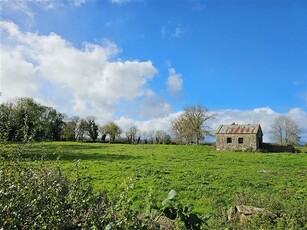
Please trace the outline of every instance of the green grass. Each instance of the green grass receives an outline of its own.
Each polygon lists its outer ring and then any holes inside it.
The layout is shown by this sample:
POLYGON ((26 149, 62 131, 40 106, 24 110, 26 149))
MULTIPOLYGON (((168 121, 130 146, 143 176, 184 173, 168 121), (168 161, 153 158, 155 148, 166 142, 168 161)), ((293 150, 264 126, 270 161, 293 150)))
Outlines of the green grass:
POLYGON ((171 189, 177 190, 182 198, 188 202, 194 203, 196 208, 200 211, 207 211, 210 198, 219 196, 224 197, 225 204, 229 205, 233 200, 236 194, 241 191, 249 191, 261 194, 262 193, 281 195, 287 192, 295 197, 302 191, 306 192, 307 154, 277 153, 270 154, 243 152, 216 152, 213 146, 189 146, 167 145, 131 145, 90 143, 54 142, 47 143, 37 143, 27 147, 24 157, 32 160, 40 159, 43 154, 47 160, 55 160, 60 155, 60 164, 69 171, 74 169, 75 161, 79 159, 82 173, 93 178, 95 189, 101 189, 114 190, 126 180, 131 178, 135 187, 136 199, 141 201, 148 191, 149 186, 162 197, 171 189))
POLYGON ((254 205, 276 210, 289 209, 296 209, 300 204, 301 215, 306 214, 307 207, 304 203, 307 198, 307 154, 277 153, 225 152, 217 152, 213 146, 148 145, 135 145, 62 142, 49 142, 45 143, 35 143, 24 147, 23 159, 34 162, 43 156, 47 161, 54 162, 60 155, 59 162, 67 175, 73 177, 76 163, 79 159, 80 171, 83 176, 92 177, 95 190, 106 190, 114 192, 120 191, 124 182, 131 179, 134 186, 131 194, 135 207, 144 209, 144 201, 151 189, 158 203, 163 200, 171 189, 177 190, 180 201, 184 204, 193 204, 195 212, 205 214, 210 212, 218 216, 220 211, 224 215, 227 209, 239 202, 244 202, 245 205, 254 205))

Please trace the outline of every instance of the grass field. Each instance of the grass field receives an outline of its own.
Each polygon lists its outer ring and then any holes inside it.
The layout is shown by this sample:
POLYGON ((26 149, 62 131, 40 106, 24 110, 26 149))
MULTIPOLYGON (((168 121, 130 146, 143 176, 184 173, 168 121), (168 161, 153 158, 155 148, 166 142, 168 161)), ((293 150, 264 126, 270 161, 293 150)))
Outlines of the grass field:
POLYGON ((204 214, 211 213, 221 219, 227 209, 236 204, 240 204, 260 206, 279 212, 285 211, 289 215, 299 215, 302 222, 307 221, 303 217, 307 211, 306 205, 307 195, 307 154, 280 153, 216 152, 214 146, 145 145, 135 145, 62 142, 49 142, 45 143, 36 143, 24 146, 22 158, 33 162, 43 157, 52 164, 59 157, 58 161, 68 176, 73 178, 77 163, 79 159, 79 169, 83 177, 92 177, 95 190, 105 190, 116 192, 122 190, 124 181, 132 181, 134 188, 130 191, 134 206, 140 209, 144 208, 144 201, 151 190, 156 201, 161 202, 171 189, 177 190, 180 201, 184 204, 193 204, 195 212, 204 214))

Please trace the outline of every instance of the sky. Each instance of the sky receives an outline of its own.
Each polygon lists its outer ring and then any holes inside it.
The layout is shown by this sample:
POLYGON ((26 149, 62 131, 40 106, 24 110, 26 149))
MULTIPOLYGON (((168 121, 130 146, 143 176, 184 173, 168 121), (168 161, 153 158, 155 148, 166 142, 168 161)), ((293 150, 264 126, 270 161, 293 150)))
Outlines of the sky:
POLYGON ((276 118, 282 115, 289 116, 298 123, 301 129, 302 143, 307 141, 307 2, 303 0, 220 0, 212 1, 188 0, 38 0, 18 1, 14 0, 0 0, 0 28, 1 36, 0 57, 1 77, 0 86, 2 103, 17 97, 31 97, 43 104, 54 107, 69 116, 78 115, 82 117, 95 116, 100 123, 116 121, 124 130, 135 124, 141 131, 158 130, 168 131, 170 122, 178 116, 186 105, 200 103, 217 117, 207 124, 213 131, 219 124, 242 123, 260 123, 264 132, 264 141, 272 141, 270 135, 271 125, 276 118))

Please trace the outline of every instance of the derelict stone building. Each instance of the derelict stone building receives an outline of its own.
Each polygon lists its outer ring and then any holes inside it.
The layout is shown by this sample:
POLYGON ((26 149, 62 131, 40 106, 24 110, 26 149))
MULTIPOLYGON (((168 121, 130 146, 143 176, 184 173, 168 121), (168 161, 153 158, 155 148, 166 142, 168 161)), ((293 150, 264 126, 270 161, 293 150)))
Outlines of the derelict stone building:
POLYGON ((217 128, 216 133, 216 149, 219 150, 231 151, 238 150, 250 150, 254 151, 262 147, 263 139, 263 134, 260 124, 255 124, 239 125, 234 123, 230 125, 221 125, 217 128))

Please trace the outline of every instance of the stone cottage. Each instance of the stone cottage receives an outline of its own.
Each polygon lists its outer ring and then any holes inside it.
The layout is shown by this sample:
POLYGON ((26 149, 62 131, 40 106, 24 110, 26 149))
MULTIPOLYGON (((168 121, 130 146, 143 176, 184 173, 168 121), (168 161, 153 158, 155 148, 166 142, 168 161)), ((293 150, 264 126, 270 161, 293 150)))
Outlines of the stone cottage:
POLYGON ((219 150, 231 151, 238 150, 250 150, 254 151, 262 147, 263 139, 263 133, 260 124, 248 124, 240 125, 234 123, 230 125, 221 125, 217 128, 216 133, 216 149, 219 150))

